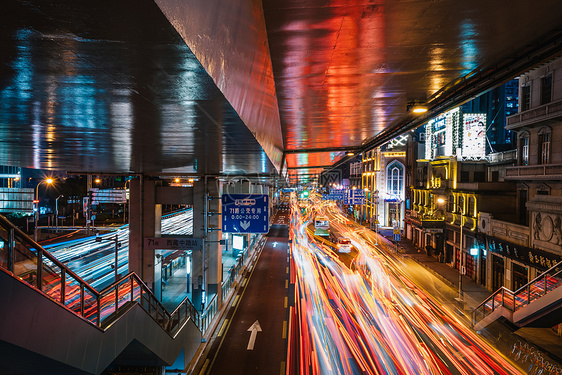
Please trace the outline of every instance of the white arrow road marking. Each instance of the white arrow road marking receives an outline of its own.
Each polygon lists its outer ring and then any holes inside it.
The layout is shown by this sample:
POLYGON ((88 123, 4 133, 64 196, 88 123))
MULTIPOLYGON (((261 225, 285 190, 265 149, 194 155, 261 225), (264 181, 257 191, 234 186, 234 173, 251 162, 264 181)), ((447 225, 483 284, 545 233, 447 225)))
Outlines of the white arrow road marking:
POLYGON ((257 332, 261 332, 262 330, 258 320, 257 319, 247 331, 250 331, 251 333, 249 341, 247 348, 247 350, 253 350, 254 348, 255 341, 257 336, 257 332))
POLYGON ((240 225, 242 228, 242 229, 246 230, 248 229, 250 225, 250 221, 244 221, 242 222, 241 220, 240 225))

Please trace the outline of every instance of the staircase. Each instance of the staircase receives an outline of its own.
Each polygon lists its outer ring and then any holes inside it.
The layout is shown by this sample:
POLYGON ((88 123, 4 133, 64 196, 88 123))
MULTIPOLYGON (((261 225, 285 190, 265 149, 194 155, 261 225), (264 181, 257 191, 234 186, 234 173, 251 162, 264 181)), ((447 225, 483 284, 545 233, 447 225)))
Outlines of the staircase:
POLYGON ((480 330, 496 320, 502 318, 507 320, 519 327, 551 327, 562 322, 562 261, 537 277, 521 288, 514 292, 506 288, 502 287, 479 305, 472 313, 472 325, 474 329, 480 330))
POLYGON ((99 374, 110 365, 161 366, 173 363, 183 350, 188 362, 201 342, 200 318, 196 310, 187 298, 172 313, 168 312, 139 277, 132 272, 99 292, 89 285, 5 218, 0 216, 0 359, 0 373, 85 374, 99 374))

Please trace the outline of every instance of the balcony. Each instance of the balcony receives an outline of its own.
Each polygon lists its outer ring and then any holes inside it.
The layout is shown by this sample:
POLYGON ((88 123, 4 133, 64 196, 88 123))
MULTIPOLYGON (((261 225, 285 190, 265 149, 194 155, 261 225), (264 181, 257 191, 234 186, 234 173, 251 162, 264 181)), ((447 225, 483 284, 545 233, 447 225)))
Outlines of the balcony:
POLYGON ((562 164, 545 164, 543 165, 524 166, 508 167, 506 169, 505 180, 513 180, 550 179, 562 179, 562 164))
POLYGON ((506 130, 515 130, 521 127, 530 125, 539 124, 553 119, 562 118, 562 100, 553 102, 521 112, 515 115, 507 117, 507 121, 506 130))

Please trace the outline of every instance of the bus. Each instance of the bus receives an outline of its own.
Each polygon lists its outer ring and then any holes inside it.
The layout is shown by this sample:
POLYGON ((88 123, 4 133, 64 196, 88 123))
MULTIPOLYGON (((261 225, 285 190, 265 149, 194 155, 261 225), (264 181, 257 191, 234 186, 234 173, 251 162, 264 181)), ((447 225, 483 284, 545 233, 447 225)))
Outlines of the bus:
POLYGON ((315 235, 322 236, 329 236, 330 232, 330 228, 329 221, 328 217, 319 215, 315 217, 314 223, 315 231, 315 235))

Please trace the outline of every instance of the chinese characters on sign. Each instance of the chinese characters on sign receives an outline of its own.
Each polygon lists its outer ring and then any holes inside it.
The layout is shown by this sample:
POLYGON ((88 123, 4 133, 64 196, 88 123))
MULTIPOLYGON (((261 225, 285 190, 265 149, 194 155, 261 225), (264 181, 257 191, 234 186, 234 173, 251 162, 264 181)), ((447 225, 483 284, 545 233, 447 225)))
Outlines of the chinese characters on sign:
POLYGON ((562 257, 555 254, 549 253, 539 249, 525 247, 508 243, 494 238, 495 239, 489 238, 488 243, 490 252, 498 253, 507 257, 518 260, 526 264, 545 270, 552 267, 562 260, 562 257))
POLYGON ((191 238, 181 237, 177 238, 167 237, 159 237, 155 238, 145 238, 144 241, 145 249, 152 250, 165 250, 169 249, 184 250, 201 250, 202 246, 202 240, 199 238, 191 238))
POLYGON ((269 228, 269 196, 264 194, 224 194, 222 197, 222 231, 232 233, 267 233, 269 228))

